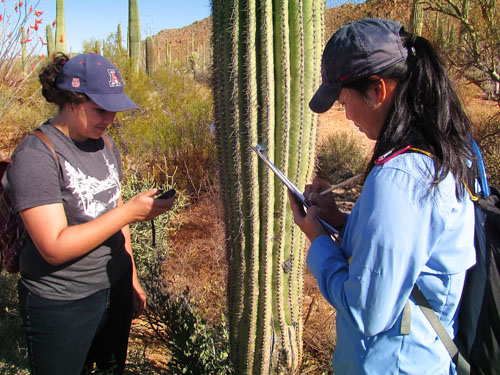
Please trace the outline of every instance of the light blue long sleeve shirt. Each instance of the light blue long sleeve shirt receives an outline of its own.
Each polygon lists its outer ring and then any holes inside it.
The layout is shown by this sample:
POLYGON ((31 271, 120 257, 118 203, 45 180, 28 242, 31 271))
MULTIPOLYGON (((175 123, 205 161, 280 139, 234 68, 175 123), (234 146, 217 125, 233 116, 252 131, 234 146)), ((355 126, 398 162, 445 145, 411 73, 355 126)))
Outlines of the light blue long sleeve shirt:
POLYGON ((416 153, 406 153, 373 168, 365 182, 362 192, 347 220, 340 248, 329 236, 321 236, 312 242, 307 259, 308 267, 316 278, 322 294, 337 311, 337 343, 333 360, 335 375, 380 374, 412 374, 416 375, 455 374, 455 369, 448 353, 432 327, 410 297, 411 291, 416 282, 451 336, 456 333, 459 302, 465 278, 465 271, 475 263, 474 239, 474 208, 469 196, 457 201, 455 193, 455 181, 451 172, 439 185, 439 191, 426 195, 433 169, 430 157, 416 153), (411 333, 403 336, 400 332, 403 308, 410 298, 411 333))

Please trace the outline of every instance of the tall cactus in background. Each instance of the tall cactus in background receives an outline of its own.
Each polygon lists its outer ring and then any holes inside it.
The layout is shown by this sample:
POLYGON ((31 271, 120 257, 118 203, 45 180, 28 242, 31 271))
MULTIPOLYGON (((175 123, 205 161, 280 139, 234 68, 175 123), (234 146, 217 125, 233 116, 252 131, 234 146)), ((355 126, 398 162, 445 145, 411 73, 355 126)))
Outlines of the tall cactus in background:
POLYGON ((137 73, 139 71, 141 63, 141 38, 139 16, 138 4, 138 0, 129 0, 128 28, 128 54, 129 58, 131 58, 134 71, 137 73))
POLYGON ((64 4, 64 0, 56 0, 56 28, 55 49, 55 53, 59 52, 66 53, 66 40, 65 25, 64 4))
POLYGON ((171 46, 169 41, 167 40, 165 45, 166 55, 166 60, 168 64, 171 64, 172 60, 171 51, 171 46))
POLYGON ((95 43, 94 49, 95 53, 100 54, 102 53, 102 48, 100 47, 104 44, 100 41, 102 40, 96 40, 95 43))
POLYGON ((213 80, 216 136, 226 230, 226 244, 229 262, 228 289, 229 323, 232 359, 238 374, 297 373, 302 357, 302 319, 303 249, 305 240, 299 229, 294 225, 284 185, 259 160, 251 148, 260 142, 264 145, 269 159, 279 168, 301 189, 312 176, 315 146, 317 117, 308 109, 308 101, 319 84, 321 55, 323 44, 325 2, 321 0, 212 0, 213 80))
POLYGON ((117 48, 119 53, 121 53, 123 51, 122 38, 121 23, 118 23, 117 27, 116 38, 117 48))
POLYGON ((146 70, 147 74, 151 76, 153 74, 154 68, 154 55, 153 40, 151 36, 147 36, 146 41, 146 70))
POLYGON ((424 6, 421 0, 414 0, 413 5, 411 17, 410 31, 414 34, 418 35, 422 35, 423 26, 424 18, 424 6))
POLYGON ((50 58, 55 52, 55 44, 53 32, 52 28, 50 24, 47 24, 46 27, 47 48, 47 56, 50 58))

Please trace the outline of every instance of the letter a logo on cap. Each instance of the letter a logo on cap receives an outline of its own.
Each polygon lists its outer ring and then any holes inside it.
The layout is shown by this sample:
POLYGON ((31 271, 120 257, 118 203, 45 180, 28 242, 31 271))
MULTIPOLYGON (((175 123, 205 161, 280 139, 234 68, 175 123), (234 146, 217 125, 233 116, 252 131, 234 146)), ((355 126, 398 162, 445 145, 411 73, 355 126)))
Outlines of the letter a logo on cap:
POLYGON ((122 86, 122 83, 118 77, 115 70, 113 69, 108 69, 108 72, 110 77, 109 86, 112 87, 122 86))

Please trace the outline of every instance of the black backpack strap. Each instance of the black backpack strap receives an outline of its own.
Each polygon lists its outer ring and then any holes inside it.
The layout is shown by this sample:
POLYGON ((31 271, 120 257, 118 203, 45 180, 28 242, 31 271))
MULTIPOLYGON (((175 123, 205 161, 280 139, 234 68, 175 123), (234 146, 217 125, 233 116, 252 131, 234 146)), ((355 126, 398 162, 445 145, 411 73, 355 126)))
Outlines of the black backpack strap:
POLYGON ((457 368, 458 375, 470 375, 470 365, 461 354, 458 348, 451 338, 435 312, 430 305, 426 298, 420 290, 417 285, 414 285, 411 295, 434 329, 439 338, 446 348, 457 368))

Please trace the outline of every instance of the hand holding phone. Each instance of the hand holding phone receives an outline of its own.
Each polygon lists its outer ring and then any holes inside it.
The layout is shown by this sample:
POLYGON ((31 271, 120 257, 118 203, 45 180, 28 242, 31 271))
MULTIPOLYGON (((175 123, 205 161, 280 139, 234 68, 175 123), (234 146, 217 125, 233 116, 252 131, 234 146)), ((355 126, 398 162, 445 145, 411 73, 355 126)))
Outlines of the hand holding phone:
POLYGON ((157 191, 159 192, 157 193, 161 195, 154 197, 157 199, 167 199, 175 195, 176 192, 174 188, 173 188, 164 192, 161 190, 157 191))

